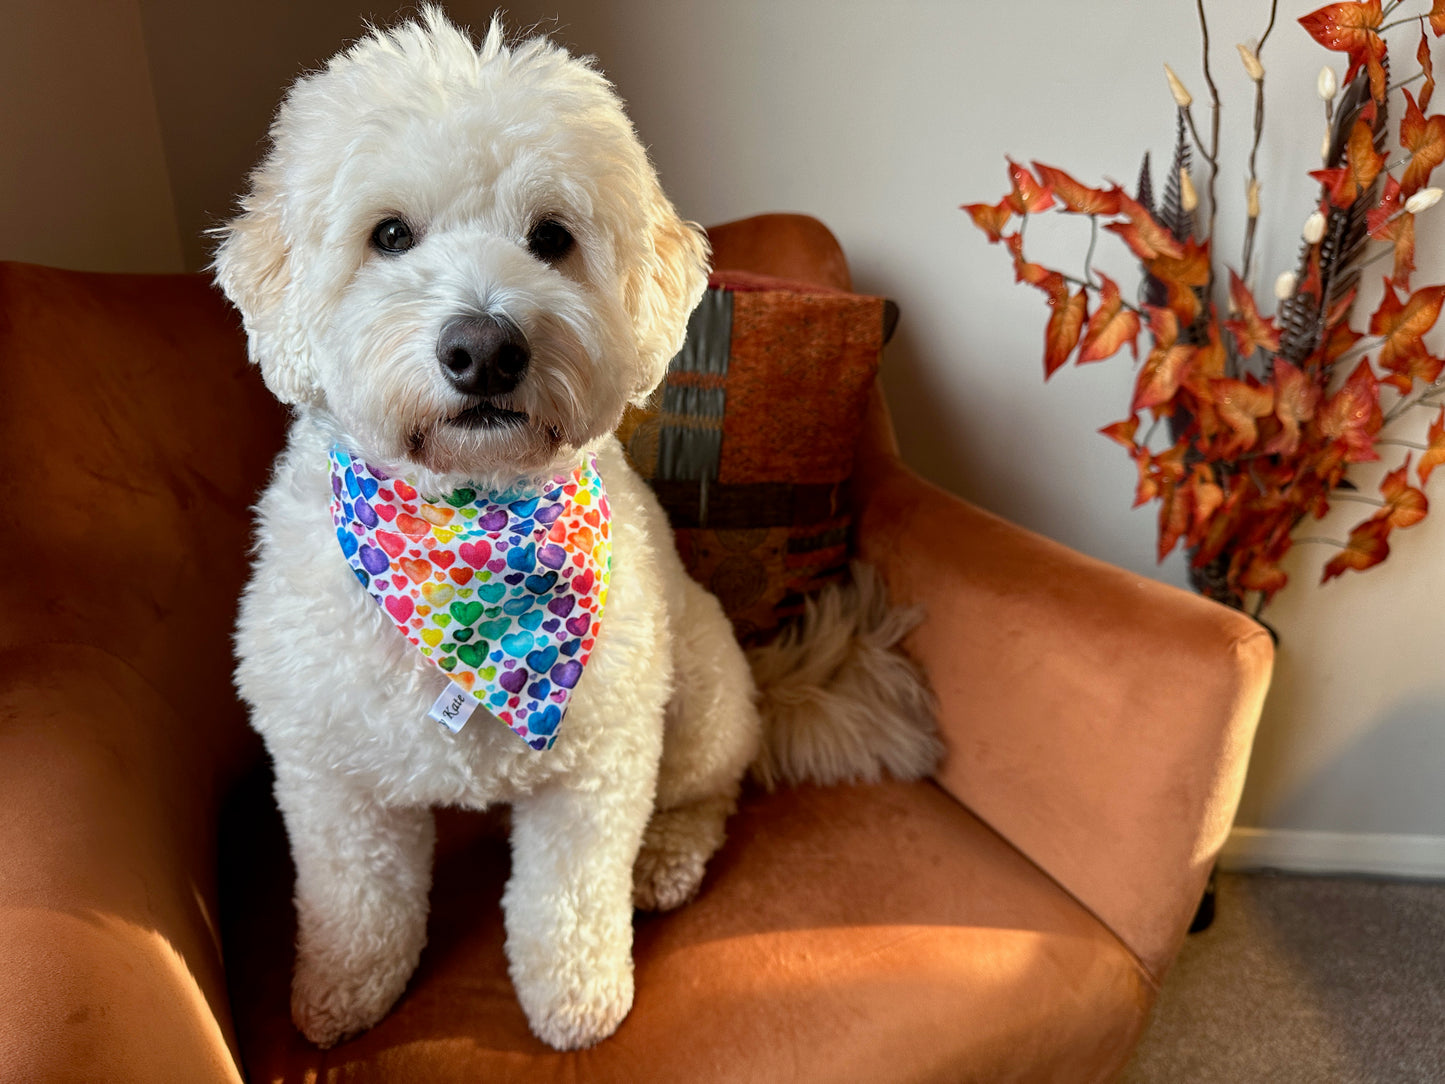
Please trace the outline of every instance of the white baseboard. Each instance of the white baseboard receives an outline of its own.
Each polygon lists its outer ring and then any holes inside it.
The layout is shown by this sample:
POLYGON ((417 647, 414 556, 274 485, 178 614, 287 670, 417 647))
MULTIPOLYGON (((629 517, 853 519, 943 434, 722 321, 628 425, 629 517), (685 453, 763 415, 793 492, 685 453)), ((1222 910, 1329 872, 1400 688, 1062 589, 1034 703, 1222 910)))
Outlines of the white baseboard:
POLYGON ((1272 869, 1301 873, 1350 874, 1412 878, 1445 879, 1445 836, 1406 835, 1241 828, 1233 828, 1219 856, 1219 868, 1230 871, 1272 869))

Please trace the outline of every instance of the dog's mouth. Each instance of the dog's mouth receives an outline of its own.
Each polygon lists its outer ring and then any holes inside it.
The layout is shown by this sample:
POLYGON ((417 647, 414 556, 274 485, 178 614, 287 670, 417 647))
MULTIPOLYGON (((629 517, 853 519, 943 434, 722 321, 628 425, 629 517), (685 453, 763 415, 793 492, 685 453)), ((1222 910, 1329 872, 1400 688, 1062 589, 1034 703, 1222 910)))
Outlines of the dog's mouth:
POLYGON ((481 401, 448 418, 446 424, 464 429, 475 430, 489 430, 520 427, 529 422, 529 415, 524 412, 504 408, 488 401, 481 401))

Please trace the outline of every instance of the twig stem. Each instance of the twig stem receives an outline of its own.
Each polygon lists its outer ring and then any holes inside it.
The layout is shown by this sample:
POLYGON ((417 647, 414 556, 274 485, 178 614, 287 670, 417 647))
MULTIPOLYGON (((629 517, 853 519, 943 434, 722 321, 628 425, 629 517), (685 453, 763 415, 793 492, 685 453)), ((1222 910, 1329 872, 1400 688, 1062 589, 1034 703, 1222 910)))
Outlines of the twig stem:
MULTIPOLYGON (((1257 153, 1261 141, 1265 112, 1264 81, 1262 76, 1256 83, 1256 89, 1253 125, 1253 141, 1248 162, 1250 192, 1257 186, 1257 153)), ((1247 221, 1242 264, 1242 278, 1247 284, 1250 280, 1257 221, 1256 216, 1249 216, 1247 221)), ((1257 59, 1273 28, 1277 14, 1278 0, 1272 0, 1268 24, 1255 49, 1255 55, 1257 59)))
MULTIPOLYGON (((1209 62, 1209 30, 1202 0, 1196 0, 1196 7, 1201 29, 1203 73, 1210 92, 1211 104, 1211 138, 1209 151, 1206 156, 1210 165, 1210 175, 1208 185, 1209 215, 1207 237, 1213 240, 1217 206, 1216 188, 1219 170, 1218 157, 1221 115, 1219 92, 1213 78, 1209 62)), ((1214 268, 1211 260, 1205 297, 1212 297, 1214 285, 1214 268)))

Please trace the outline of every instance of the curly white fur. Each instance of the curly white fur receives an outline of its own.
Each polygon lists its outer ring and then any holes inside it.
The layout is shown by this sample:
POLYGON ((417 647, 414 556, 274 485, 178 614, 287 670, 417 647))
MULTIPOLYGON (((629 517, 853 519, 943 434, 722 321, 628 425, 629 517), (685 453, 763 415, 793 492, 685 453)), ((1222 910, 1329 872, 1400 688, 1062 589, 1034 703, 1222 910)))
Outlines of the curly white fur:
POLYGON ((424 946, 435 805, 513 805, 513 870, 503 900, 511 977, 533 1031, 556 1048, 586 1047, 613 1032, 632 1004, 632 905, 674 907, 695 892, 760 740, 754 681, 718 603, 683 572, 662 511, 611 435, 625 405, 658 385, 706 283, 706 241, 669 204, 617 98, 593 66, 540 39, 509 45, 496 21, 479 47, 431 6, 414 22, 370 35, 289 90, 237 218, 218 231, 215 277, 242 314, 251 354, 272 391, 296 410, 288 442, 259 505, 255 565, 237 620, 238 687, 275 763, 277 796, 295 855, 298 944, 291 1010, 300 1030, 323 1046, 375 1024, 401 993, 424 946), (406 642, 357 583, 339 552, 330 517, 327 451, 335 441, 437 493, 470 481, 499 490, 547 476, 595 451, 613 512, 612 577, 599 638, 553 749, 534 753, 505 727, 481 717, 453 736, 424 717, 447 680, 406 642), (525 423, 495 427, 454 424, 475 402, 444 377, 436 349, 441 326, 456 315, 497 317, 517 327, 532 351, 525 378, 495 405, 525 415, 525 423), (576 245, 559 260, 533 255, 528 234, 544 218, 565 225, 576 245), (378 250, 371 231, 392 217, 407 223, 417 243, 401 253, 378 250))

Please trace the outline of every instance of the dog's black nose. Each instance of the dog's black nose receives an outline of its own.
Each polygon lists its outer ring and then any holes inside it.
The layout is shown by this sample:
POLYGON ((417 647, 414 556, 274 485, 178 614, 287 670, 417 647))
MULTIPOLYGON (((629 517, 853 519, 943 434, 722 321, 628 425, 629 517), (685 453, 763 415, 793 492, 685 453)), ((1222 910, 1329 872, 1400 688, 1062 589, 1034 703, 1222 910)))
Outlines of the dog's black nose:
POLYGON ((456 316, 444 325, 438 338, 437 353, 443 373, 457 390, 465 394, 490 398, 512 391, 520 381, 529 363, 530 351, 525 338, 519 329, 507 321, 484 316, 456 316))

